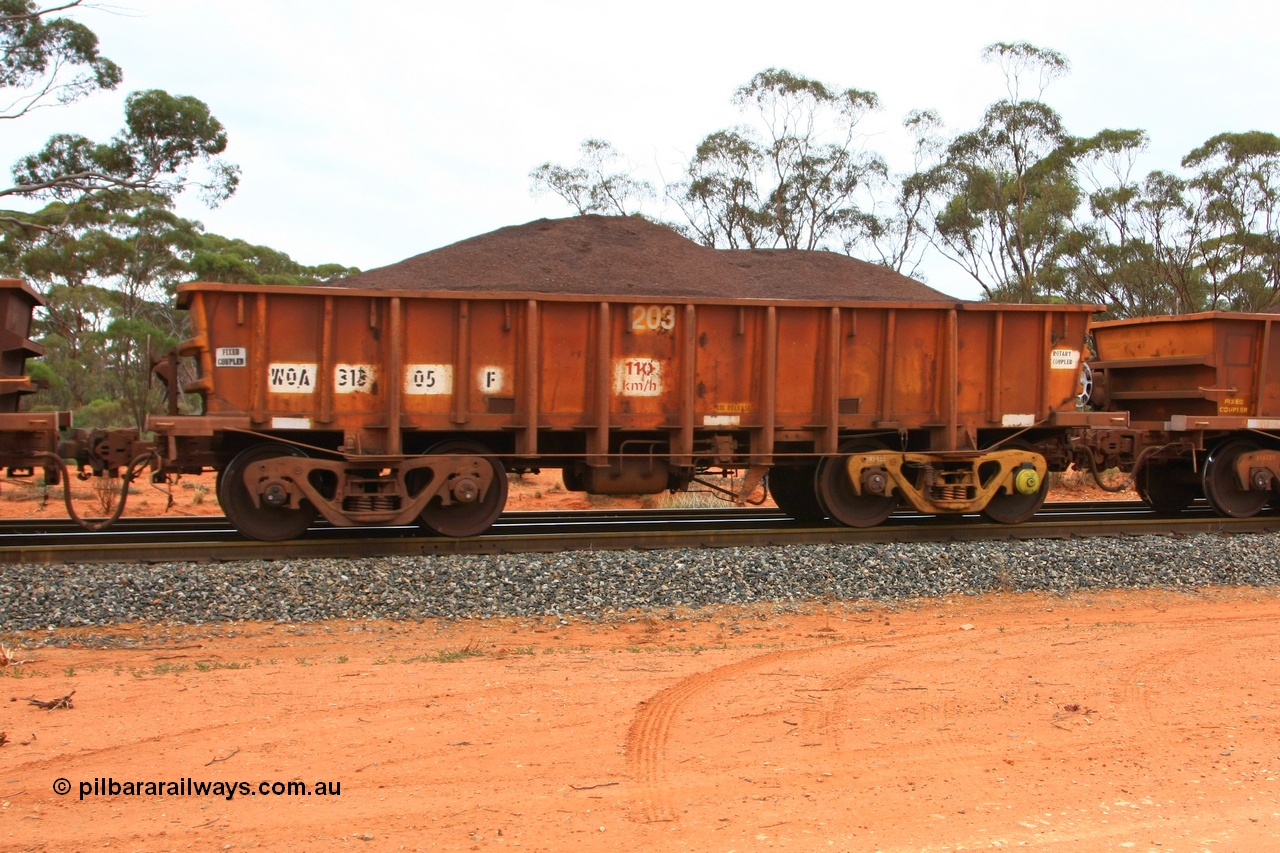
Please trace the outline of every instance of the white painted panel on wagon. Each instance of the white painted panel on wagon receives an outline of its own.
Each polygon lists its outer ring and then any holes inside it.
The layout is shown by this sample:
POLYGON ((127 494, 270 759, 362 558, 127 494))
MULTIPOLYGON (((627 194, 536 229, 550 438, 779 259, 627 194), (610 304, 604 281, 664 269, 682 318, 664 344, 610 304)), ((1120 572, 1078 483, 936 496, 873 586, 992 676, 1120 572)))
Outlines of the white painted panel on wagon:
POLYGON ((739 415, 703 415, 703 426, 739 426, 741 419, 739 415))
POLYGON ((477 374, 478 386, 482 393, 489 394, 501 393, 506 390, 507 372, 505 368, 498 366, 488 366, 480 368, 477 374))
POLYGON ((317 364, 313 363, 273 363, 268 366, 268 388, 271 393, 297 393, 301 394, 312 393, 316 390, 317 364))
POLYGON ((372 392, 377 376, 375 364, 336 364, 334 371, 334 393, 339 394, 366 393, 372 392))
POLYGON ((406 366, 405 373, 404 391, 408 395, 448 395, 453 393, 453 366, 449 364, 411 364, 406 366))
POLYGON ((311 429, 312 422, 310 418, 300 417, 273 417, 271 423, 272 429, 311 429))
POLYGON ((654 359, 642 358, 624 358, 615 361, 614 376, 614 393, 620 396, 633 397, 650 397, 661 396, 663 392, 662 373, 662 362, 654 359))
POLYGON ((1079 352, 1069 349, 1055 349, 1051 351, 1051 359, 1050 363, 1051 369, 1058 370, 1076 370, 1079 364, 1079 352))
POLYGON ((247 365, 247 349, 239 347, 224 347, 216 349, 215 358, 215 366, 220 368, 229 367, 243 367, 247 365))
POLYGON ((1005 414, 1002 418, 1002 426, 1009 427, 1030 427, 1035 425, 1035 414, 1005 414))

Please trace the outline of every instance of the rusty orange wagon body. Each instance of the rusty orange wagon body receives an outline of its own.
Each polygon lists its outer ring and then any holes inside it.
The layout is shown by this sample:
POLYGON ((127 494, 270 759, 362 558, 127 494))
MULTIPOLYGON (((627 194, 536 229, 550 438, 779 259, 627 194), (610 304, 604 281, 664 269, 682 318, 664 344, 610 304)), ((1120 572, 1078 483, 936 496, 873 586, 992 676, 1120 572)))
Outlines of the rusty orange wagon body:
POLYGON ((685 488, 723 471, 747 472, 734 497, 747 501, 766 479, 777 503, 793 515, 854 525, 876 524, 903 501, 925 512, 984 512, 1000 521, 1023 521, 1042 502, 1049 472, 1068 463, 1067 430, 1089 422, 1076 406, 1090 306, 1017 306, 980 303, 770 300, 304 288, 195 283, 178 288, 179 305, 190 312, 193 335, 180 349, 197 364, 197 378, 182 389, 202 399, 201 414, 154 416, 150 423, 168 470, 221 470, 219 497, 232 522, 248 535, 268 539, 296 537, 318 513, 339 525, 420 522, 441 534, 470 535, 486 530, 504 506, 507 471, 561 467, 567 488, 607 494, 633 494, 685 488))

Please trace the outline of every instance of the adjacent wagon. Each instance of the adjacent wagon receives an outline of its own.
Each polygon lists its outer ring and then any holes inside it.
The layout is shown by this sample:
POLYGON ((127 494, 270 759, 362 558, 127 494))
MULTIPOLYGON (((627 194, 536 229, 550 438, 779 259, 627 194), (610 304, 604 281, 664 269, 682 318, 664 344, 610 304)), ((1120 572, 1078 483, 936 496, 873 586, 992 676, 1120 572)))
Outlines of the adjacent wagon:
POLYGON ((1102 466, 1137 467, 1137 488, 1148 504, 1163 512, 1178 512, 1202 494, 1222 516, 1251 517, 1276 496, 1280 481, 1280 332, 1277 314, 1209 313, 1101 322, 1092 326, 1098 358, 1093 362, 1093 404, 1101 410, 1128 412, 1130 428, 1096 431, 1084 437, 1102 466))

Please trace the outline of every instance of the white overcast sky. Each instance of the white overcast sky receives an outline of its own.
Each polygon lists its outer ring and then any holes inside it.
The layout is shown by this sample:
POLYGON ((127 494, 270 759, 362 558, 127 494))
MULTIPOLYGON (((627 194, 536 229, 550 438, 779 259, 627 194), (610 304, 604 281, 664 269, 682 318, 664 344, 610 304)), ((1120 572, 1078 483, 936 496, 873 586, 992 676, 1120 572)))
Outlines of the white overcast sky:
MULTIPOLYGON (((830 84, 876 91, 884 107, 865 122, 869 145, 900 171, 911 166, 899 123, 911 108, 935 108, 951 133, 976 126, 985 107, 1004 94, 1001 72, 979 58, 985 44, 1024 40, 1065 53, 1073 70, 1045 93, 1075 135, 1110 127, 1145 129, 1153 140, 1141 170, 1176 169, 1183 154, 1220 131, 1280 130, 1280 5, 1271 0, 1199 2, 1129 0, 914 2, 753 2, 600 2, 243 0, 98 0, 99 7, 76 13, 100 35, 102 51, 125 70, 120 90, 6 124, 0 140, 0 163, 38 149, 52 132, 73 131, 105 140, 119 127, 124 94, 155 87, 204 99, 229 131, 228 159, 243 168, 241 190, 215 211, 187 201, 180 210, 214 232, 272 246, 307 264, 334 261, 371 269, 499 227, 571 214, 555 197, 532 198, 528 171, 547 160, 573 165, 585 137, 608 139, 651 181, 673 180, 701 137, 742 120, 730 99, 733 90, 767 67, 781 67, 830 84)), ((976 295, 959 268, 937 261, 927 268, 931 285, 960 297, 976 295)))

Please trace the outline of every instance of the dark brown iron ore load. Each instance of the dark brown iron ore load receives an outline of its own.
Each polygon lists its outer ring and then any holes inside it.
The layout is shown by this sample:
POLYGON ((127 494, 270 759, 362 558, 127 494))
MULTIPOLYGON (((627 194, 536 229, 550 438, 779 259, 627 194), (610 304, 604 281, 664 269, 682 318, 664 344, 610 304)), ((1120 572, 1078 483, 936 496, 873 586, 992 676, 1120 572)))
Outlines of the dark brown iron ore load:
POLYGON ((941 292, 884 267, 831 252, 768 249, 718 250, 701 246, 667 227, 641 218, 590 215, 563 219, 544 219, 487 233, 335 282, 334 286, 389 290, 469 291, 661 297, 744 298, 803 300, 956 301, 941 292))

